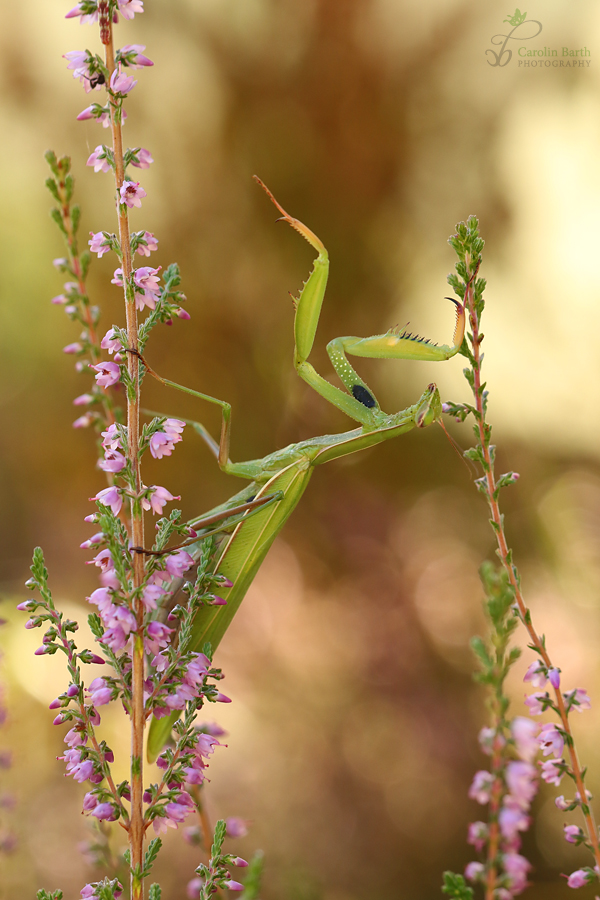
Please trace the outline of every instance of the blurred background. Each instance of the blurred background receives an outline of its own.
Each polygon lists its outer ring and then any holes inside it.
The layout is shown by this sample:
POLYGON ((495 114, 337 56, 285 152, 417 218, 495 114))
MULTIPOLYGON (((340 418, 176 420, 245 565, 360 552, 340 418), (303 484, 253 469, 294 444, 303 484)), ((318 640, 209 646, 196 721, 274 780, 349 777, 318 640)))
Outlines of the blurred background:
MULTIPOLYGON (((144 43, 156 67, 143 71, 128 104, 127 144, 150 148, 156 163, 139 176, 148 196, 131 225, 155 232, 161 243, 153 265, 179 261, 192 320, 154 333, 147 359, 163 375, 232 402, 234 460, 255 458, 300 439, 353 427, 297 378, 292 365, 292 294, 311 270, 311 250, 291 229, 275 224, 275 211, 250 176, 259 174, 289 212, 306 222, 324 241, 331 256, 331 274, 313 359, 321 373, 334 377, 323 348, 337 335, 379 333, 398 323, 441 343, 450 341, 454 317, 445 280, 455 261, 446 241, 458 221, 476 213, 486 242, 485 366, 500 470, 517 469, 522 479, 503 496, 509 534, 534 616, 569 687, 586 686, 597 704, 600 561, 599 376, 600 112, 600 8, 591 0, 545 0, 526 12, 544 26, 535 46, 589 48, 589 68, 550 68, 492 67, 485 53, 512 11, 502 2, 367 0, 146 0, 146 13, 118 27, 118 43, 144 43)), ((233 704, 217 711, 229 747, 216 752, 206 798, 211 818, 241 816, 250 832, 229 847, 246 858, 258 847, 267 854, 263 900, 426 900, 439 896, 442 870, 461 870, 473 856, 465 843, 466 826, 482 812, 466 795, 474 771, 487 765, 475 738, 485 719, 485 696, 472 681, 471 634, 485 632, 477 567, 495 554, 485 509, 469 473, 438 427, 321 468, 266 561, 218 655, 233 704)), ((63 286, 50 260, 64 253, 59 233, 49 220, 44 150, 72 155, 83 232, 115 229, 110 179, 84 166, 89 153, 108 136, 96 122, 77 123, 74 116, 92 100, 66 70, 63 52, 100 46, 95 28, 63 20, 70 3, 24 0, 3 5, 0 62, 0 161, 4 172, 0 221, 1 301, 0 577, 4 615, 2 673, 10 709, 0 748, 12 747, 13 767, 0 772, 1 792, 11 791, 18 805, 1 813, 19 843, 1 862, 6 900, 61 886, 72 899, 85 882, 102 877, 76 849, 90 834, 80 810, 83 787, 64 779, 62 729, 52 728, 48 704, 66 684, 60 660, 31 656, 42 635, 25 631, 13 605, 24 598, 32 547, 43 545, 56 601, 70 614, 87 615, 82 598, 98 584, 78 545, 89 536, 87 499, 104 486, 90 432, 72 431, 72 399, 89 387, 60 349, 79 335, 51 299, 63 286)), ((169 460, 147 462, 144 478, 182 494, 184 515, 200 514, 241 486, 220 473, 202 443, 191 435, 169 460)), ((554 900, 570 893, 559 875, 588 861, 564 840, 552 788, 543 787, 524 849, 536 867, 528 897, 554 900)), ((441 365, 385 361, 359 366, 388 412, 404 408, 434 379, 445 399, 467 399, 460 358, 441 365)), ((156 873, 168 897, 181 897, 202 855, 172 832, 156 873)), ((91 266, 90 296, 104 308, 101 331, 123 320, 120 290, 109 284, 115 262, 105 257, 91 266)), ((219 428, 214 411, 148 383, 145 404, 219 428)), ((574 722, 592 789, 599 787, 597 708, 574 722)), ((117 711, 102 717, 105 737, 122 760, 129 738, 117 711)), ((515 714, 524 714, 522 674, 532 658, 526 649, 511 682, 515 714)), ((472 441, 469 425, 450 430, 464 448, 472 441)))

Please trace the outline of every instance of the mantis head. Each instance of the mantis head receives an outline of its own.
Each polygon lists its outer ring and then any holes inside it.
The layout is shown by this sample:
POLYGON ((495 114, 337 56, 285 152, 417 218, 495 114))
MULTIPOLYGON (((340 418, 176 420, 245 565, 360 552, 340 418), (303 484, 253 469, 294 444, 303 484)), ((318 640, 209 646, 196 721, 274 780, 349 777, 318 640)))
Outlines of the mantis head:
POLYGON ((429 384, 418 405, 415 417, 415 423, 417 427, 423 428, 428 426, 441 418, 442 410, 442 405, 440 396, 436 384, 429 384))

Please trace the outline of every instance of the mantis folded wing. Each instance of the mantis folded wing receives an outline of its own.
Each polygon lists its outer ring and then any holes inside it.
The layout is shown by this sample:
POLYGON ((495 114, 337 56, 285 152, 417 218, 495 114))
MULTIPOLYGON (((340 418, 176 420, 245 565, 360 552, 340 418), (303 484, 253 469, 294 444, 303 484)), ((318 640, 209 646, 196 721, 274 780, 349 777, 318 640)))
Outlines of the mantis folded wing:
MULTIPOLYGON (((226 605, 205 607, 199 610, 194 621, 192 642, 188 649, 199 652, 208 641, 215 650, 230 624, 270 547, 299 501, 316 466, 368 448, 418 427, 422 428, 441 418, 441 402, 436 385, 430 384, 416 404, 392 415, 383 412, 373 393, 348 362, 346 354, 366 357, 429 360, 446 360, 457 353, 463 341, 465 316, 463 305, 453 300, 458 309, 453 345, 436 345, 416 336, 391 332, 368 338, 346 337, 331 341, 327 349, 334 368, 347 390, 338 389, 317 373, 309 361, 327 282, 328 258, 324 245, 306 226, 286 213, 258 179, 284 217, 319 252, 312 271, 296 303, 294 363, 299 375, 322 396, 357 422, 360 427, 345 433, 315 437, 272 453, 261 459, 235 464, 228 459, 231 416, 230 404, 161 379, 167 384, 219 405, 222 410, 222 427, 220 443, 216 443, 203 426, 197 423, 192 424, 217 458, 220 468, 227 473, 251 481, 247 487, 207 515, 220 516, 250 500, 274 498, 238 522, 231 534, 223 534, 213 572, 227 578, 232 586, 221 591, 226 605)), ((151 761, 160 753, 180 712, 176 711, 166 718, 152 720, 148 741, 148 756, 151 761)), ((188 548, 197 558, 203 535, 200 531, 197 544, 188 548)), ((201 529, 205 516, 189 523, 201 529)))

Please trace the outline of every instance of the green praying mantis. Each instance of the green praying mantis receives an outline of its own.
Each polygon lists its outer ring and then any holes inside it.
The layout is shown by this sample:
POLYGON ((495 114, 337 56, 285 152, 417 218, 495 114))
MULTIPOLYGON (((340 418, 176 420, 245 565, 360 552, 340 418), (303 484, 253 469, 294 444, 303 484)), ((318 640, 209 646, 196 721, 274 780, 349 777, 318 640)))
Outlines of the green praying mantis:
MULTIPOLYGON (((335 387, 318 373, 308 360, 313 346, 327 283, 329 264, 327 251, 320 239, 301 222, 288 214, 262 182, 255 176, 281 214, 281 218, 305 238, 318 253, 311 272, 296 301, 294 365, 298 373, 315 391, 358 423, 359 427, 344 433, 314 437, 286 447, 259 459, 237 463, 229 461, 231 409, 228 403, 159 378, 163 382, 221 407, 222 421, 220 441, 216 442, 200 423, 190 423, 214 454, 222 471, 250 482, 244 489, 209 513, 190 522, 198 534, 197 540, 187 548, 197 559, 202 540, 215 530, 210 526, 221 520, 214 572, 225 577, 231 585, 221 592, 226 605, 202 607, 196 614, 190 650, 200 651, 208 641, 214 651, 222 639, 272 544, 300 500, 316 466, 371 447, 416 428, 423 428, 440 419, 442 411, 439 393, 435 384, 430 384, 415 404, 389 416, 382 410, 374 394, 348 361, 347 355, 382 359, 447 360, 458 352, 463 342, 465 323, 465 306, 450 297, 456 308, 456 322, 452 345, 437 345, 416 335, 393 331, 366 338, 348 336, 334 339, 326 346, 332 364, 346 390, 335 387)), ((176 711, 166 718, 151 720, 147 751, 151 762, 160 753, 180 712, 176 711)))

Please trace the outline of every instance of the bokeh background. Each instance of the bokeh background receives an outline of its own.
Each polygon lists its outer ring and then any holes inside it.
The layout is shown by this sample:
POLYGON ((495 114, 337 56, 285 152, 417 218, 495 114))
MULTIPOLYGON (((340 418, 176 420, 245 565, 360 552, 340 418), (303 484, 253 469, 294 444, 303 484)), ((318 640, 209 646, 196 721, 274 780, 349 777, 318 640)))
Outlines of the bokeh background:
MULTIPOLYGON (((295 293, 312 265, 310 250, 290 229, 274 224, 274 210, 250 177, 259 173, 286 207, 321 236, 331 253, 331 276, 313 358, 320 372, 331 372, 323 347, 334 335, 378 333, 398 323, 445 343, 454 324, 445 279, 454 262, 446 240, 458 221, 476 213, 487 243, 486 371, 500 470, 517 469, 522 479, 504 495, 508 532, 534 614, 568 686, 588 686, 596 709, 574 722, 592 788, 599 786, 598 662, 600 562, 599 380, 600 10, 594 0, 544 0, 526 9, 544 28, 537 46, 591 50, 587 68, 492 67, 484 53, 512 10, 503 2, 368 0, 146 0, 147 12, 118 28, 119 43, 144 43, 156 67, 142 72, 128 105, 127 143, 149 147, 157 162, 141 178, 149 196, 131 221, 160 237, 159 264, 179 261, 192 320, 157 332, 147 351, 153 366, 168 377, 229 400, 234 409, 232 458, 255 458, 293 441, 351 426, 296 377, 292 364, 292 310, 287 291, 295 293)), ((215 755, 207 798, 211 818, 238 815, 251 823, 248 836, 229 846, 242 856, 265 850, 264 900, 426 900, 438 896, 443 869, 461 869, 472 856, 465 843, 466 824, 481 812, 465 795, 474 770, 486 766, 475 737, 485 719, 484 694, 473 682, 469 636, 485 631, 477 566, 494 552, 486 514, 468 471, 437 427, 320 469, 257 579, 219 653, 232 706, 217 711, 230 745, 215 755)), ((82 598, 97 585, 79 545, 87 536, 88 498, 103 486, 90 433, 72 430, 71 399, 88 386, 60 349, 79 336, 51 299, 63 286, 50 261, 64 250, 48 217, 44 149, 72 155, 84 232, 115 229, 110 180, 84 167, 88 154, 108 133, 74 118, 89 101, 60 58, 68 50, 99 47, 96 30, 62 18, 70 3, 47 0, 3 3, 0 40, 1 284, 0 580, 4 604, 2 675, 10 708, 0 745, 12 748, 13 764, 0 778, 18 805, 0 811, 19 843, 3 860, 2 893, 7 900, 62 886, 68 899, 103 873, 90 868, 76 847, 89 837, 88 821, 79 815, 83 788, 63 778, 62 729, 53 728, 47 705, 65 685, 60 661, 32 657, 41 634, 25 632, 13 605, 23 598, 32 546, 44 546, 56 599, 71 613, 86 614, 82 598)), ((564 818, 554 807, 554 788, 542 788, 525 848, 536 868, 529 897, 557 900, 570 894, 559 872, 570 872, 586 860, 561 838, 564 818)), ((197 515, 239 488, 217 468, 202 444, 190 436, 169 460, 148 463, 144 475, 183 495, 184 514, 197 515)), ((410 404, 434 378, 445 399, 467 399, 460 358, 444 364, 380 362, 360 367, 389 412, 410 404)), ((157 873, 168 897, 181 897, 201 856, 171 833, 157 873)), ((93 264, 89 286, 107 327, 122 320, 120 291, 109 283, 115 260, 103 259, 93 264)), ((219 427, 213 411, 148 384, 146 404, 219 427)), ((128 731, 117 713, 104 715, 105 736, 121 758, 127 753, 128 731)), ((522 675, 531 658, 526 649, 511 683, 515 714, 524 714, 522 675)), ((470 428, 451 430, 464 448, 471 442, 470 428)))

